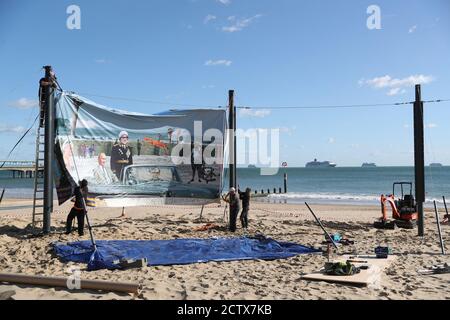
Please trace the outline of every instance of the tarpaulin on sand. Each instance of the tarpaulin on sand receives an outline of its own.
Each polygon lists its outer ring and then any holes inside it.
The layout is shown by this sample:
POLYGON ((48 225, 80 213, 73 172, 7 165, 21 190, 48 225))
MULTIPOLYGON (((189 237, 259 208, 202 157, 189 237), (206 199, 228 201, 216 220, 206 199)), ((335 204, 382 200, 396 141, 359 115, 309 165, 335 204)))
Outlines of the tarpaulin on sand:
POLYGON ((97 199, 97 206, 121 207, 139 205, 184 204, 202 204, 219 201, 219 196, 222 190, 224 148, 226 137, 226 111, 222 109, 199 109, 173 110, 153 115, 149 115, 105 107, 76 94, 62 91, 56 98, 56 108, 55 183, 60 205, 71 198, 76 182, 85 179, 89 182, 89 195, 97 199))
POLYGON ((88 270, 107 269, 115 269, 120 268, 112 262, 123 259, 139 259, 146 258, 149 266, 186 264, 213 261, 253 260, 252 259, 270 260, 288 258, 300 254, 316 253, 321 251, 291 242, 279 242, 270 238, 260 237, 240 237, 236 238, 183 239, 163 240, 112 240, 108 241, 102 240, 96 242, 98 249, 94 254, 91 241, 83 241, 68 243, 54 243, 55 254, 65 262, 71 261, 88 264, 88 270))

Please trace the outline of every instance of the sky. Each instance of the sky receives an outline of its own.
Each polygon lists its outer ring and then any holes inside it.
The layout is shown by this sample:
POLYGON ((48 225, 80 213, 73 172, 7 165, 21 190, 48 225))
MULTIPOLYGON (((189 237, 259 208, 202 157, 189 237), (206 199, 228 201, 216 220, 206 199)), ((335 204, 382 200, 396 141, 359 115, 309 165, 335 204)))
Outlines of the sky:
MULTIPOLYGON (((2 116, 0 120, 0 158, 5 158, 16 141, 31 124, 38 112, 37 105, 38 82, 43 74, 42 65, 52 65, 64 90, 73 91, 99 103, 112 107, 150 114, 173 108, 226 106, 230 89, 235 90, 235 102, 238 108, 237 124, 240 129, 276 129, 280 131, 279 162, 287 162, 289 167, 302 166, 313 159, 334 161, 339 166, 359 166, 364 162, 374 162, 380 166, 414 165, 413 115, 412 105, 354 108, 278 109, 285 106, 294 107, 335 105, 386 104, 414 101, 414 84, 422 83, 422 100, 450 99, 450 2, 446 0, 339 1, 273 0, 159 0, 133 1, 103 0, 90 1, 72 0, 0 0, 0 108, 2 116), (70 4, 80 8, 80 29, 68 29, 68 22, 74 22, 70 4), (372 4, 379 8, 379 25, 373 24, 374 11, 368 9, 372 4)), ((424 107, 426 164, 436 161, 450 166, 450 100, 439 103, 426 103, 424 107)), ((34 159, 34 137, 29 135, 10 158, 34 159)), ((244 140, 238 139, 238 153, 246 154, 244 140)))

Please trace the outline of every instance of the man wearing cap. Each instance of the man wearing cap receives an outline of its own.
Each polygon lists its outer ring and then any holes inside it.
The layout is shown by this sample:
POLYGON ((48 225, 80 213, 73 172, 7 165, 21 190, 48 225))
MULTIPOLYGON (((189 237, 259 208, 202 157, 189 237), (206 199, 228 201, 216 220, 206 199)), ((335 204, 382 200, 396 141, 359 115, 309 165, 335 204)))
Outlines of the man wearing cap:
POLYGON ((237 218, 240 208, 240 202, 235 189, 234 187, 231 187, 228 194, 226 196, 222 198, 225 202, 229 203, 230 209, 230 220, 229 229, 232 233, 236 231, 236 222, 237 218))
POLYGON ((111 169, 120 181, 122 181, 123 174, 123 170, 125 166, 133 164, 132 152, 131 147, 128 146, 128 133, 125 131, 121 131, 119 135, 119 139, 118 143, 113 146, 111 152, 111 156, 110 165, 111 169))

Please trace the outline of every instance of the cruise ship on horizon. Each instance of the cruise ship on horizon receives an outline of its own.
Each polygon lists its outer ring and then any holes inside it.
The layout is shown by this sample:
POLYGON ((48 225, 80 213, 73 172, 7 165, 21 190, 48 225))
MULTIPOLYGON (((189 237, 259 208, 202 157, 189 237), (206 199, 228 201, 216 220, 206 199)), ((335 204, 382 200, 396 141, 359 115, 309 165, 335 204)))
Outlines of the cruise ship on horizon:
POLYGON ((315 167, 319 168, 330 167, 336 167, 336 164, 332 162, 328 161, 317 161, 317 159, 314 159, 314 161, 306 163, 305 167, 315 167))
POLYGON ((444 166, 440 163, 430 163, 429 166, 432 167, 442 167, 444 166))
POLYGON ((376 167, 376 164, 374 163, 366 163, 366 162, 362 164, 362 167, 376 167))

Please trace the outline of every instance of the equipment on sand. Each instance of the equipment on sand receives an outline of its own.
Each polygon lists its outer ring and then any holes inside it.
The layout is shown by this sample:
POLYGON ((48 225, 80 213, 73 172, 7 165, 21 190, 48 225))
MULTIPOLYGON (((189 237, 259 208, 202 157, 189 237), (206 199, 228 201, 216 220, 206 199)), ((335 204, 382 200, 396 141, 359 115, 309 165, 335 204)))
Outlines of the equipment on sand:
POLYGON ((374 227, 380 229, 395 229, 396 226, 401 228, 412 229, 417 225, 418 214, 416 202, 412 193, 412 182, 395 182, 393 185, 393 191, 391 195, 381 195, 381 205, 382 217, 378 220, 374 222, 374 227), (390 205, 392 210, 392 216, 393 220, 389 220, 387 213, 387 205, 390 205), (396 186, 400 186, 401 196, 396 199, 395 192, 396 186), (409 186, 409 194, 404 190, 404 186, 409 186))
POLYGON ((417 270, 418 273, 422 275, 437 274, 439 274, 450 273, 450 265, 449 265, 446 263, 438 265, 434 265, 430 267, 426 267, 425 269, 421 269, 417 270))
POLYGON ((353 275, 359 273, 361 269, 357 267, 347 260, 346 262, 329 262, 325 263, 325 268, 324 273, 328 275, 346 276, 353 275))
POLYGON ((392 252, 391 248, 387 246, 388 247, 385 247, 379 246, 375 248, 376 259, 377 258, 382 259, 384 259, 388 258, 389 254, 392 254, 392 252))

